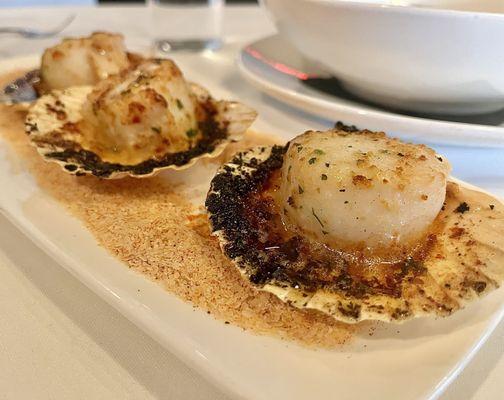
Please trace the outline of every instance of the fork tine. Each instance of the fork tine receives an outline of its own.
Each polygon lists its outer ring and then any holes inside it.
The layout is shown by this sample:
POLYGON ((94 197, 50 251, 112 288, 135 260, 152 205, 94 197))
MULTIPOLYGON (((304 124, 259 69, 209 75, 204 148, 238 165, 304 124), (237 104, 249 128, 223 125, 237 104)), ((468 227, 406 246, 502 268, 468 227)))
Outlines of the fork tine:
POLYGON ((20 35, 26 38, 45 38, 50 37, 56 35, 61 32, 67 27, 69 26, 71 22, 76 18, 75 13, 65 18, 56 28, 45 31, 37 30, 32 30, 24 28, 8 27, 0 28, 0 34, 15 34, 20 35))
POLYGON ((55 28, 49 31, 45 32, 38 32, 43 34, 43 35, 38 37, 47 37, 56 35, 60 33, 72 23, 76 16, 77 15, 73 14, 67 17, 55 28))

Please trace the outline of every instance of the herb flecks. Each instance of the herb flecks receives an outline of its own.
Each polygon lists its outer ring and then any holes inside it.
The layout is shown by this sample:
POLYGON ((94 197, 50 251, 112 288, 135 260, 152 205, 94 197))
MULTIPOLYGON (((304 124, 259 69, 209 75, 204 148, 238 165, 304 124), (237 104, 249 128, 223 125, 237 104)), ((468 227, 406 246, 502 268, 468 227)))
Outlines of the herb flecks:
POLYGON ((186 131, 186 136, 189 138, 194 138, 198 133, 196 129, 191 128, 186 131))
POLYGON ((326 180, 328 179, 327 175, 325 174, 321 174, 321 180, 325 181, 326 180))
POLYGON ((316 157, 313 157, 309 159, 308 163, 311 165, 315 163, 317 159, 316 157))
POLYGON ((455 212, 463 214, 464 213, 470 210, 470 209, 469 205, 465 202, 463 202, 459 204, 459 205, 455 210, 455 212))
POLYGON ((179 110, 183 109, 184 108, 183 104, 180 99, 176 99, 176 104, 179 110))
POLYGON ((314 208, 312 208, 312 214, 316 219, 323 229, 324 225, 320 219, 315 212, 314 208))
POLYGON ((156 133, 159 134, 161 133, 161 128, 157 127, 153 127, 155 126, 151 127, 151 130, 156 133))
POLYGON ((303 194, 304 192, 304 190, 301 185, 298 185, 298 192, 299 194, 303 194))
POLYGON ((326 153, 323 150, 319 149, 315 149, 313 152, 314 154, 319 155, 323 155, 326 153))

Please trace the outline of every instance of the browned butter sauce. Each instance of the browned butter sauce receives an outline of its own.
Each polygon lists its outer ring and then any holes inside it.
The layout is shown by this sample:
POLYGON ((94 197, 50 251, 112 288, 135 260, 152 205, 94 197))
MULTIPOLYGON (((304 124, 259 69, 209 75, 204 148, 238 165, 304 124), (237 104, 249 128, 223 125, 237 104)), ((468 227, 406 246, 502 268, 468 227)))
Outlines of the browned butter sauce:
MULTIPOLYGON (((433 250, 438 236, 445 223, 441 212, 429 230, 417 241, 406 247, 401 246, 371 252, 363 242, 350 246, 346 244, 333 248, 304 238, 299 233, 287 229, 280 217, 283 211, 278 196, 280 185, 280 170, 273 172, 263 189, 250 197, 246 209, 253 227, 263 226, 268 235, 264 242, 259 244, 260 250, 269 249, 277 249, 285 254, 291 261, 285 268, 294 283, 303 283, 308 290, 315 290, 322 285, 332 284, 340 280, 346 280, 345 284, 338 286, 352 296, 361 297, 371 293, 396 296, 400 296, 404 276, 411 272, 413 277, 426 271, 422 263, 433 250)), ((448 191, 448 199, 453 197, 452 191, 448 191)))

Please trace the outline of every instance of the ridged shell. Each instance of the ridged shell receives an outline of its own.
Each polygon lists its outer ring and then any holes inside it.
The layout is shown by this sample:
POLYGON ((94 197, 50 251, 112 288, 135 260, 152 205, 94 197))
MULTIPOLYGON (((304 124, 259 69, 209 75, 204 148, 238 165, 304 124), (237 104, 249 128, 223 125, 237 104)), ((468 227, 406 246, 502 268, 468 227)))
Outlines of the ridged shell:
POLYGON ((254 110, 240 103, 231 101, 215 101, 205 89, 196 84, 192 83, 191 88, 199 102, 211 102, 216 111, 214 121, 225 130, 225 138, 203 138, 187 151, 170 154, 159 160, 151 159, 135 165, 125 165, 102 161, 99 155, 88 149, 82 148, 80 140, 83 134, 75 129, 75 124, 80 121, 82 117, 81 108, 92 88, 87 86, 75 87, 60 91, 54 91, 38 99, 29 111, 26 120, 26 131, 29 135, 32 143, 45 160, 58 163, 66 172, 77 175, 91 174, 101 178, 114 179, 130 176, 139 178, 150 177, 164 169, 180 170, 188 168, 201 158, 210 158, 217 157, 224 149, 228 143, 238 141, 255 119, 257 114, 254 110))
POLYGON ((299 308, 318 310, 346 323, 354 323, 364 320, 376 320, 399 323, 413 318, 425 316, 447 316, 499 287, 504 279, 504 208, 502 203, 491 196, 452 181, 448 183, 446 206, 439 216, 443 222, 442 230, 438 232, 436 244, 423 262, 421 274, 413 278, 407 274, 401 284, 401 295, 368 295, 357 297, 350 296, 343 290, 321 288, 308 290, 302 285, 281 279, 282 272, 273 270, 264 275, 268 279, 258 282, 256 278, 259 264, 270 267, 278 264, 278 254, 254 248, 254 244, 260 245, 268 233, 264 224, 255 227, 247 222, 243 205, 248 195, 258 190, 273 172, 281 167, 285 148, 277 146, 255 148, 247 152, 238 154, 218 171, 211 184, 206 203, 213 235, 217 237, 224 254, 228 256, 244 277, 259 289, 272 293, 283 301, 299 308), (465 202, 469 210, 457 208, 465 202))

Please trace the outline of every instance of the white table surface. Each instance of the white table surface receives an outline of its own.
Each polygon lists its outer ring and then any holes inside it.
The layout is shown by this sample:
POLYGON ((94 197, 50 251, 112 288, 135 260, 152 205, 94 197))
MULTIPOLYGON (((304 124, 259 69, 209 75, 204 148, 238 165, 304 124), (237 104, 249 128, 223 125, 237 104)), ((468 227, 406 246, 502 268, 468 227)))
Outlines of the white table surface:
MULTIPOLYGON (((220 400, 229 398, 181 362, 90 291, 36 247, 0 214, 0 400, 11 399, 210 399, 220 400)), ((0 26, 14 25, 38 27, 42 28, 52 26, 72 12, 78 17, 63 34, 68 35, 86 34, 94 30, 110 30, 125 33, 129 46, 144 47, 149 45, 149 18, 147 10, 135 7, 111 8, 90 8, 0 9, 0 26)), ((476 400, 501 399, 504 391, 504 325, 502 322, 475 358, 442 397, 443 400, 471 399, 476 400)), ((447 155, 454 166, 456 176, 504 195, 504 152, 495 150, 471 150, 437 146, 438 151, 447 155)), ((260 8, 239 6, 225 9, 223 23, 223 36, 228 40, 249 41, 274 32, 274 28, 260 8)), ((38 52, 59 39, 29 40, 3 36, 0 41, 0 59, 38 52)), ((197 21, 193 24, 184 24, 188 34, 197 21)), ((173 24, 167 21, 167 34, 173 24)))

